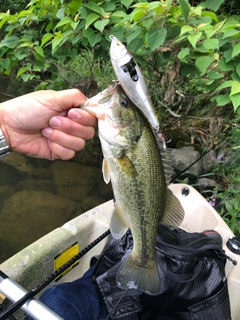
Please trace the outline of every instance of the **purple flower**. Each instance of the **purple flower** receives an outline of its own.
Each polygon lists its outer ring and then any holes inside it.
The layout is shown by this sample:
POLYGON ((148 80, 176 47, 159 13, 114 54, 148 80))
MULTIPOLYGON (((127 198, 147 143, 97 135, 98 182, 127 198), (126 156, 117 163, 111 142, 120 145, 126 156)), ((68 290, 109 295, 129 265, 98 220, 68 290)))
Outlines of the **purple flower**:
POLYGON ((220 162, 224 157, 224 153, 221 153, 217 158, 218 162, 220 162))
POLYGON ((216 203, 216 199, 214 195, 213 194, 210 198, 209 203, 212 207, 215 207, 216 203))

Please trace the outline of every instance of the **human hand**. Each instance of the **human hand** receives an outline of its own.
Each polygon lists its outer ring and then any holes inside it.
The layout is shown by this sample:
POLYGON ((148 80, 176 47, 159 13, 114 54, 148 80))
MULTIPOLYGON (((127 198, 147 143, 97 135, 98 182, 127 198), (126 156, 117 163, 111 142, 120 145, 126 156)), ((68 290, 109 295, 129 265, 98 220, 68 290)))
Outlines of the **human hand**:
POLYGON ((73 157, 76 151, 81 150, 85 145, 85 140, 90 139, 94 136, 94 127, 97 123, 96 118, 84 110, 77 108, 79 104, 85 101, 86 97, 77 89, 67 89, 69 90, 55 91, 49 90, 30 93, 7 101, 0 104, 0 127, 10 147, 11 151, 20 152, 29 156, 50 159, 50 160, 59 159, 67 160, 73 157))

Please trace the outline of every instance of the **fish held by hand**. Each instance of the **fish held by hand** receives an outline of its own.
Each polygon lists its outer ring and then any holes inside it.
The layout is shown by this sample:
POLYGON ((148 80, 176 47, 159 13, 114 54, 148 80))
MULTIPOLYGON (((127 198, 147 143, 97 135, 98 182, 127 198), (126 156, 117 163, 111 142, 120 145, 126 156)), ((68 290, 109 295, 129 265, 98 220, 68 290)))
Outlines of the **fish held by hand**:
POLYGON ((155 248, 158 222, 161 222, 172 227, 176 227, 180 225, 183 219, 184 211, 179 201, 167 187, 167 183, 164 172, 164 160, 161 155, 155 136, 150 125, 141 112, 126 95, 121 86, 116 82, 112 85, 80 106, 98 117, 98 130, 104 157, 102 170, 105 183, 111 182, 115 199, 114 210, 111 221, 110 228, 113 237, 120 239, 130 227, 133 238, 133 249, 125 255, 117 274, 117 285, 124 289, 135 288, 148 294, 155 295, 160 292, 160 280, 155 248))

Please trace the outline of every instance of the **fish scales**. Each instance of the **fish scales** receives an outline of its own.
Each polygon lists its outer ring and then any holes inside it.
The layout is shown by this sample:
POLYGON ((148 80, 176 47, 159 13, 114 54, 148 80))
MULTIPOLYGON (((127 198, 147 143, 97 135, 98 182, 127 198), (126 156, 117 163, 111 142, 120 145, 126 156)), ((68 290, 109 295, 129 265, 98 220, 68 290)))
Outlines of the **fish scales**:
POLYGON ((82 107, 98 117, 99 135, 104 156, 103 167, 103 174, 105 182, 111 181, 115 199, 115 206, 110 226, 113 237, 120 238, 130 227, 133 237, 133 250, 126 254, 117 274, 117 283, 122 289, 135 288, 149 294, 158 294, 160 290, 160 282, 155 249, 157 226, 160 221, 172 226, 179 225, 183 218, 183 210, 178 200, 166 186, 163 163, 155 136, 148 122, 139 110, 127 97, 119 84, 115 84, 87 101, 82 107))

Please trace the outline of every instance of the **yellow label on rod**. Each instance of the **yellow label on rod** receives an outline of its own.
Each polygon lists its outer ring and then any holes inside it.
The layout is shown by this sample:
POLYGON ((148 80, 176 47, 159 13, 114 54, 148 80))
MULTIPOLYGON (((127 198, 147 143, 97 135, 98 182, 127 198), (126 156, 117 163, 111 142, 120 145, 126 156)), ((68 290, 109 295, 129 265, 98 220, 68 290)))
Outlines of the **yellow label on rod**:
MULTIPOLYGON (((58 269, 72 258, 77 254, 79 253, 79 247, 77 242, 67 248, 56 256, 54 259, 54 271, 56 271, 58 269)), ((79 261, 78 259, 72 266, 71 266, 58 276, 55 280, 56 282, 71 270, 76 266, 78 265, 79 261)))

